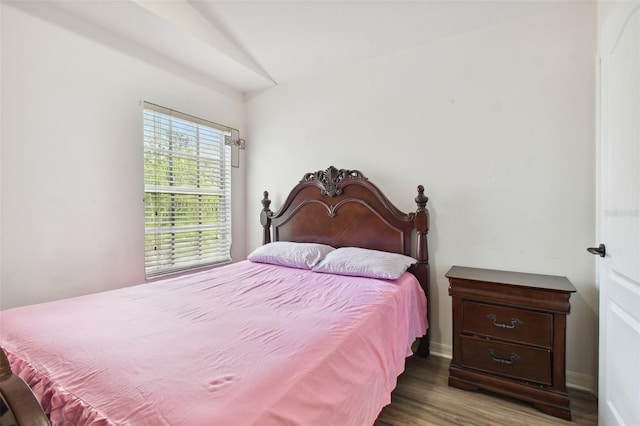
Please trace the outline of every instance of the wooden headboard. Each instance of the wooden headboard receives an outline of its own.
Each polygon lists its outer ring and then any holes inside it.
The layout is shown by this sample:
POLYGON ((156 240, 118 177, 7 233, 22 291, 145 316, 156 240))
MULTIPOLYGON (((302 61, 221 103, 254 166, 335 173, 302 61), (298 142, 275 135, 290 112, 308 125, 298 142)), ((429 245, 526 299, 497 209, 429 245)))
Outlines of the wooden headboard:
MULTIPOLYGON (((262 202, 261 223, 263 227, 263 244, 275 241, 311 242, 327 244, 337 248, 346 246, 366 248, 404 254, 414 257, 418 261, 409 271, 416 276, 429 300, 429 269, 427 236, 429 228, 429 213, 426 207, 428 199, 424 194, 423 185, 418 186, 415 200, 417 207, 415 212, 403 213, 391 203, 378 187, 369 181, 360 171, 330 168, 305 174, 299 183, 290 192, 283 206, 276 213, 270 210, 271 203, 265 190, 262 202)), ((428 334, 421 341, 418 351, 422 355, 428 355, 428 334)))

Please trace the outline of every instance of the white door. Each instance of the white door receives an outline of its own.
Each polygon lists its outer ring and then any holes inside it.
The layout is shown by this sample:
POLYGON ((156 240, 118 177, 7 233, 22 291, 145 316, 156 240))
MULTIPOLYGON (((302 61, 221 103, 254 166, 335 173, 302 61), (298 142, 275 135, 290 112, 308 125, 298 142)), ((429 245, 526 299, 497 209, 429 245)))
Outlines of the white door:
POLYGON ((602 27, 599 50, 600 56, 600 123, 599 226, 600 242, 605 244, 606 256, 598 259, 598 276, 600 288, 599 384, 599 424, 640 426, 640 1, 617 4, 602 27))

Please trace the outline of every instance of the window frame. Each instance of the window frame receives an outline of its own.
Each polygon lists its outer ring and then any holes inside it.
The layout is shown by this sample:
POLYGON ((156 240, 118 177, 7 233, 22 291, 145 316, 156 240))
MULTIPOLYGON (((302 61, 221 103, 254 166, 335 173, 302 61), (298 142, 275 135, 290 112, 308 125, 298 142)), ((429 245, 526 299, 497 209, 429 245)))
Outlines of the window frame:
POLYGON ((206 267, 231 263, 232 236, 231 231, 231 148, 226 142, 229 136, 238 139, 238 130, 147 102, 143 102, 144 194, 145 226, 144 251, 145 278, 149 279, 206 267))

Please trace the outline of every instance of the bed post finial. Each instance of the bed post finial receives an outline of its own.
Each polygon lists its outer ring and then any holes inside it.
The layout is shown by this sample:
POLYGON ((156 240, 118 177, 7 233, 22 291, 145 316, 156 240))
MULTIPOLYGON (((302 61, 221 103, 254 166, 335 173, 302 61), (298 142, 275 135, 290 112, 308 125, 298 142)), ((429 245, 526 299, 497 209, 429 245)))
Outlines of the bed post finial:
POLYGON ((269 195, 267 191, 263 191, 263 198, 261 201, 263 208, 261 212, 260 219, 261 223, 263 227, 263 239, 262 243, 263 245, 271 242, 271 218, 273 213, 270 209, 271 200, 268 197, 269 195))
POLYGON ((417 189, 418 193, 418 194, 415 199, 414 199, 419 208, 425 209, 426 205, 427 201, 428 203, 428 197, 424 195, 424 189, 423 185, 418 185, 417 189))

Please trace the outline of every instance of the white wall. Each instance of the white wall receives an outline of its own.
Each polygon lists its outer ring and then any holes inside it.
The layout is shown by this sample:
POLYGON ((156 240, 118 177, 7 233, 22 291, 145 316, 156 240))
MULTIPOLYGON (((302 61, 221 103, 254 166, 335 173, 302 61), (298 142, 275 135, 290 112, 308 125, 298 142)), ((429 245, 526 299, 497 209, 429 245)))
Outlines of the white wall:
MULTIPOLYGON (((244 130, 244 112, 241 94, 186 70, 169 61, 151 54, 40 2, 7 3, 1 2, 2 100, 1 211, 1 307, 5 308, 94 292, 144 282, 143 240, 144 236, 143 202, 142 111, 140 101, 144 100, 244 130)), ((232 177, 234 188, 233 256, 237 259, 245 256, 244 213, 244 169, 234 169, 232 177)))
POLYGON ((289 190, 306 173, 330 166, 360 170, 379 186, 400 209, 413 212, 416 185, 423 184, 429 197, 432 228, 429 236, 432 271, 431 304, 432 349, 445 353, 451 352, 451 306, 444 274, 453 264, 567 276, 579 290, 571 299, 572 312, 568 320, 568 381, 575 385, 594 389, 597 363, 597 293, 594 281, 594 260, 584 249, 594 244, 594 150, 596 6, 593 2, 559 3, 558 8, 510 24, 452 38, 305 81, 287 83, 246 97, 248 142, 247 207, 256 214, 247 223, 248 250, 259 245, 261 236, 258 220, 262 190, 270 190, 273 210, 282 204, 289 190))

